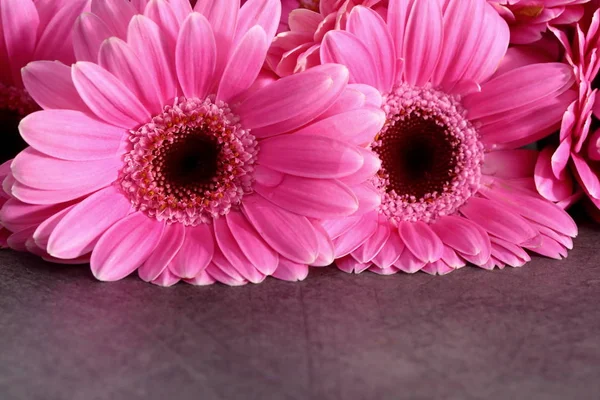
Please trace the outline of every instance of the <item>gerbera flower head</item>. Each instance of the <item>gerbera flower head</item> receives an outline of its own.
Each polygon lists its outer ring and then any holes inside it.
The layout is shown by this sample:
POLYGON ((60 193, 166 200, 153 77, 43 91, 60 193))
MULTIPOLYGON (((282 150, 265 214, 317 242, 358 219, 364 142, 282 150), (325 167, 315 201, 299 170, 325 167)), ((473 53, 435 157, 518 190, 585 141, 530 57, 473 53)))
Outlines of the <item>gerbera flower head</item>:
MULTIPOLYGON (((270 69, 280 76, 285 76, 302 71, 320 64, 320 47, 322 39, 328 31, 338 29, 345 29, 349 12, 357 5, 373 8, 385 16, 387 0, 326 0, 316 1, 308 0, 304 1, 292 0, 299 5, 290 11, 288 19, 284 21, 289 27, 289 31, 286 30, 277 35, 269 51, 267 63, 270 69)), ((292 1, 284 2, 288 7, 292 1)))
POLYGON ((30 97, 24 87, 20 69, 32 60, 58 60, 68 64, 74 61, 71 39, 71 29, 75 20, 88 6, 88 0, 49 0, 45 1, 23 0, 3 0, 0 8, 0 164, 10 159, 26 146, 18 134, 18 123, 25 116, 34 111, 39 109, 39 105, 30 97))
POLYGON ((586 194, 594 208, 600 209, 600 138, 600 100, 598 94, 600 87, 600 63, 597 56, 600 51, 600 10, 596 10, 590 22, 586 26, 578 25, 572 43, 565 32, 560 30, 553 30, 565 48, 565 61, 573 70, 579 95, 569 106, 564 115, 557 144, 550 144, 541 151, 536 167, 536 185, 539 192, 546 198, 557 203, 562 207, 567 208, 586 194))
POLYGON ((381 91, 387 122, 377 136, 363 143, 380 156, 382 167, 371 183, 382 199, 379 209, 365 215, 328 221, 323 225, 333 238, 338 266, 347 271, 359 272, 368 268, 379 273, 412 272, 447 273, 470 262, 485 268, 520 266, 530 259, 525 248, 557 259, 564 256, 578 230, 573 221, 562 209, 543 199, 534 191, 533 172, 537 152, 518 148, 547 135, 559 126, 561 114, 575 95, 570 89, 574 81, 571 70, 562 63, 530 63, 531 57, 517 49, 508 50, 509 28, 485 0, 407 1, 391 0, 386 21, 375 11, 358 5, 349 13, 346 30, 330 31, 325 36, 319 53, 323 62, 338 62, 350 68, 350 82, 370 85, 381 91))
POLYGON ((511 30, 511 43, 520 44, 526 44, 535 42, 542 38, 542 34, 546 31, 548 26, 570 25, 578 22, 584 16, 585 6, 590 0, 488 0, 496 9, 509 25, 511 30))
POLYGON ((53 259, 82 261, 89 257, 93 274, 100 280, 117 280, 136 270, 144 280, 168 286, 182 279, 197 285, 218 281, 233 285, 262 281, 268 275, 290 280, 304 279, 310 265, 327 265, 333 261, 333 246, 318 220, 350 215, 360 209, 369 210, 355 190, 378 166, 378 159, 346 138, 350 123, 360 125, 362 134, 374 136, 384 123, 385 115, 379 108, 382 99, 374 98, 368 105, 344 102, 347 96, 362 89, 348 84, 348 68, 329 63, 279 81, 260 71, 279 22, 281 6, 278 0, 250 0, 240 10, 238 2, 199 2, 193 11, 187 1, 151 0, 144 8, 144 15, 120 0, 93 0, 90 13, 82 15, 75 29, 75 51, 80 60, 71 67, 33 62, 24 69, 26 88, 45 109, 27 116, 20 124, 21 134, 31 147, 18 154, 11 166, 12 173, 5 181, 12 196, 0 213, 3 223, 21 239, 16 243, 34 244, 53 259), (344 113, 353 112, 357 117, 348 123, 344 113))

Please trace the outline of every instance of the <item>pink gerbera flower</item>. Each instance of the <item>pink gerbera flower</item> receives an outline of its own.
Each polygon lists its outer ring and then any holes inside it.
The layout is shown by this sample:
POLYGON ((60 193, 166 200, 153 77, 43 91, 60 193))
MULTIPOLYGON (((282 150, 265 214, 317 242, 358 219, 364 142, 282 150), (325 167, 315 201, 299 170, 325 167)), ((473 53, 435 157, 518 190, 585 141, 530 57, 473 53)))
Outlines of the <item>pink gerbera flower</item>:
POLYGON ((600 87, 600 62, 597 57, 600 52, 600 10, 596 10, 586 29, 578 25, 572 47, 564 31, 554 30, 566 49, 566 61, 573 69, 578 89, 578 97, 569 107, 563 118, 558 145, 548 145, 540 154, 536 167, 536 185, 539 192, 546 198, 557 203, 566 209, 585 194, 596 208, 600 209, 600 101, 598 94, 600 87))
POLYGON ((383 94, 387 123, 380 133, 367 144, 381 157, 382 166, 371 188, 383 197, 379 209, 365 215, 328 221, 324 225, 334 242, 338 265, 342 270, 359 272, 368 268, 378 273, 413 272, 421 270, 434 274, 444 274, 464 265, 467 261, 485 268, 522 265, 530 259, 524 248, 555 258, 564 257, 577 231, 575 223, 562 209, 543 199, 535 191, 532 178, 537 152, 517 149, 548 134, 558 126, 561 115, 575 95, 569 91, 574 78, 568 67, 560 63, 531 64, 517 51, 507 50, 509 33, 507 25, 484 0, 408 1, 390 0, 387 22, 377 13, 359 5, 349 15, 346 31, 332 31, 326 34, 321 49, 322 62, 339 62, 349 67, 351 82, 373 85, 383 94))
POLYGON ((18 134, 18 123, 23 117, 39 108, 24 88, 20 70, 31 60, 57 60, 67 63, 74 61, 71 39, 72 24, 87 6, 87 0, 59 0, 45 1, 23 0, 2 0, 0 8, 0 164, 8 161, 26 146, 18 134))
POLYGON ((92 1, 92 14, 84 15, 77 25, 75 45, 80 60, 70 68, 59 64, 31 63, 23 72, 28 91, 45 109, 27 116, 20 125, 21 134, 31 147, 19 154, 12 164, 12 173, 4 182, 15 199, 7 201, 0 214, 4 224, 27 243, 33 242, 55 259, 80 260, 90 256, 92 273, 100 280, 113 281, 124 277, 137 269, 141 279, 168 286, 182 279, 197 285, 218 281, 232 285, 261 282, 268 275, 290 280, 304 279, 310 265, 327 265, 333 261, 333 245, 318 221, 351 214, 358 210, 360 196, 350 187, 366 180, 378 159, 345 138, 352 124, 362 125, 362 135, 375 135, 386 119, 381 109, 344 103, 345 92, 361 90, 348 85, 348 71, 344 66, 329 64, 277 81, 259 74, 279 22, 281 7, 278 0, 249 0, 240 10, 230 2, 199 2, 194 12, 182 2, 150 1, 141 16, 118 0, 92 1), (356 112, 356 118, 347 122, 347 111, 356 112))
POLYGON ((574 24, 580 20, 584 14, 584 5, 591 0, 488 0, 497 10, 510 26, 511 32, 510 43, 521 44, 533 43, 542 38, 542 34, 546 31, 549 25, 553 26, 574 24))
MULTIPOLYGON (((349 12, 357 5, 370 6, 385 16, 387 0, 337 0, 303 1, 293 0, 301 6, 290 11, 289 18, 285 21, 289 26, 289 31, 280 33, 275 39, 269 51, 267 62, 268 66, 279 76, 287 76, 307 69, 320 64, 320 47, 322 39, 328 31, 336 29, 344 29, 349 12)), ((289 2, 283 2, 289 6, 289 2)))

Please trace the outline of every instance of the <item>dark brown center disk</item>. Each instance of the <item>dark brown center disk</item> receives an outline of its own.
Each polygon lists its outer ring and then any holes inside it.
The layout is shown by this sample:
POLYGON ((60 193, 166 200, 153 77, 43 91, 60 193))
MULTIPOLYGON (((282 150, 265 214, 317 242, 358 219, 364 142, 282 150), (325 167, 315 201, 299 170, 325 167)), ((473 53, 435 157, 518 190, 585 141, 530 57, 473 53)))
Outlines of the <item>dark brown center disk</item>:
POLYGON ((435 192, 440 193, 448 183, 454 179, 455 153, 459 143, 454 138, 447 134, 446 129, 431 119, 427 119, 417 116, 412 116, 399 121, 387 130, 381 138, 381 146, 374 149, 380 156, 382 163, 382 169, 389 177, 388 192, 395 191, 397 195, 413 196, 418 199, 435 192))
POLYGON ((27 144, 24 142, 19 133, 18 128, 19 123, 22 117, 18 112, 7 109, 0 109, 0 164, 1 164, 15 157, 18 153, 26 148, 27 144))
POLYGON ((161 172, 162 177, 165 181, 163 183, 167 193, 179 196, 186 191, 199 195, 208 188, 218 173, 219 165, 220 145, 212 138, 201 131, 184 134, 171 143, 161 147, 157 152, 153 163, 156 169, 161 172))

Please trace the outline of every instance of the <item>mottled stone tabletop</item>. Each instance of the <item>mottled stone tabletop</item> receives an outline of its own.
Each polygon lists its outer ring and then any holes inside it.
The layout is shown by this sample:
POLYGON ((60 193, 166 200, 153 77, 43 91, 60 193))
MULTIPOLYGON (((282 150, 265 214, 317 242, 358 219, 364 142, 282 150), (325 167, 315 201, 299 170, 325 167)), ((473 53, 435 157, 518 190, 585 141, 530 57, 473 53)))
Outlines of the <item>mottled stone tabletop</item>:
POLYGON ((348 275, 331 268, 314 270, 305 282, 293 284, 270 279, 257 286, 230 288, 220 285, 201 288, 182 284, 168 289, 148 285, 133 277, 111 284, 95 282, 86 267, 65 267, 48 264, 27 255, 0 250, 0 400, 108 399, 262 399, 596 399, 600 398, 600 229, 584 225, 568 259, 561 262, 537 258, 524 268, 490 272, 468 267, 442 278, 422 274, 382 277, 372 274, 348 275))

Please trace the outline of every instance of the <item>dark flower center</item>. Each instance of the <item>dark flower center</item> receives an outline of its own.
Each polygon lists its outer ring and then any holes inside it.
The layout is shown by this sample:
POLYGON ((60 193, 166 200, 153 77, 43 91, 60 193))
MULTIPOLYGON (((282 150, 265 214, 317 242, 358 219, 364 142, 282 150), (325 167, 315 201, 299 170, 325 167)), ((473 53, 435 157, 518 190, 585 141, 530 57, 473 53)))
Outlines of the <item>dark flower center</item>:
POLYGON ((181 137, 176 138, 173 142, 159 149, 155 163, 156 167, 162 168, 166 180, 171 183, 171 190, 178 186, 183 189, 195 191, 202 190, 203 187, 210 184, 212 179, 216 177, 218 170, 218 161, 221 148, 212 137, 201 131, 197 131, 181 137))
POLYGON ((440 193, 455 179, 456 151, 461 142, 447 133, 445 127, 441 126, 432 119, 427 119, 417 116, 412 116, 403 120, 398 121, 388 129, 381 139, 381 146, 374 148, 381 158, 383 170, 387 173, 389 181, 387 188, 388 192, 395 191, 396 195, 421 198, 429 194, 440 193))
POLYGON ((19 123, 23 116, 17 111, 6 109, 0 109, 0 136, 1 140, 0 149, 0 164, 1 164, 13 158, 21 151, 25 149, 27 145, 20 135, 18 129, 19 123))

